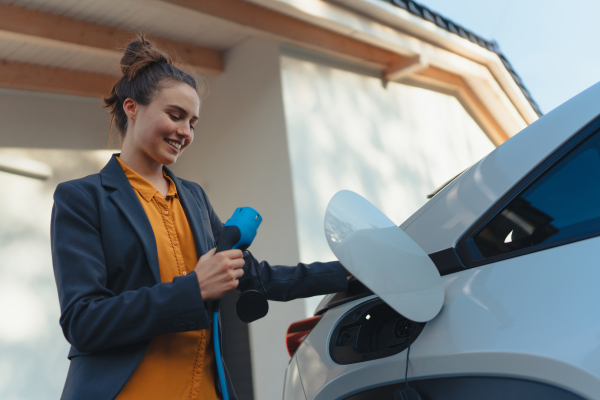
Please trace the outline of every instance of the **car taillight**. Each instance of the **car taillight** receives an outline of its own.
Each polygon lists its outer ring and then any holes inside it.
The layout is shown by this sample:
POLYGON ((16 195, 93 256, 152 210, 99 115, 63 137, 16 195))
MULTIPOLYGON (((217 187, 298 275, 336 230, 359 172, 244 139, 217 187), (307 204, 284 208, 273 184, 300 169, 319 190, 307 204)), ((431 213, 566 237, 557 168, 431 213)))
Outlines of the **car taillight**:
POLYGON ((286 336, 286 341, 288 353, 292 357, 300 345, 311 331, 315 327, 319 320, 320 320, 321 316, 317 316, 302 320, 292 323, 288 329, 286 336))

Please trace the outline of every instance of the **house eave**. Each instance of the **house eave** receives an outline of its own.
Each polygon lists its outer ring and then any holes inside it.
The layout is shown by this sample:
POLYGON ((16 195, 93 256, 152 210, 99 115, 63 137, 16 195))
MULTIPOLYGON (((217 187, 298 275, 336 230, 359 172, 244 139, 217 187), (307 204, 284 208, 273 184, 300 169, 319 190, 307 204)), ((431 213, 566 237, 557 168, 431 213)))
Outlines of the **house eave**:
MULTIPOLYGON (((496 53, 479 45, 439 27, 433 23, 410 13, 383 0, 247 0, 309 22, 395 52, 406 57, 426 57, 433 66, 460 76, 468 85, 509 137, 538 119, 539 115, 496 53)), ((419 78, 418 68, 413 75, 403 77, 406 82, 419 78)))

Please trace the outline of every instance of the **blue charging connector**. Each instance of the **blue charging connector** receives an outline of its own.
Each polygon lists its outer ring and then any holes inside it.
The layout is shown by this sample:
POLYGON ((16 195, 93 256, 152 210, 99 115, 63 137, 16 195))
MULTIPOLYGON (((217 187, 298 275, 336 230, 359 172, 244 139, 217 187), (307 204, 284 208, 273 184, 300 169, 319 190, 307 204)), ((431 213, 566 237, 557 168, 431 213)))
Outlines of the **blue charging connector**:
MULTIPOLYGON (((231 218, 225 223, 219 239, 216 252, 232 249, 239 249, 244 250, 248 248, 256 236, 257 230, 262 221, 262 217, 257 211, 250 207, 241 207, 236 209, 231 218)), ((213 339, 218 376, 224 400, 229 400, 227 385, 225 378, 220 345, 218 321, 219 312, 217 304, 213 316, 213 339)))

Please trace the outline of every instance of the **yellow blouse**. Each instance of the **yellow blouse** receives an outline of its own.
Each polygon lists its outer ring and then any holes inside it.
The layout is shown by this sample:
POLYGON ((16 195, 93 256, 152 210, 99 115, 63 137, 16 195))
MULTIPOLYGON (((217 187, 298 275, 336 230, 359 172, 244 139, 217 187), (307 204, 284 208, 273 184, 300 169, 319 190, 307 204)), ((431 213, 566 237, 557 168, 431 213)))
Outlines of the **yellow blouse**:
MULTIPOLYGON (((210 329, 203 330, 165 334, 153 338, 143 358, 116 400, 131 400, 135 399, 146 400, 219 400, 215 387, 215 358, 210 329)), ((170 282, 177 276, 185 275, 193 271, 198 261, 193 235, 180 201, 173 181, 163 172, 164 176, 170 184, 166 198, 149 182, 127 166, 117 157, 119 162, 147 215, 155 235, 161 278, 161 282, 170 282)))

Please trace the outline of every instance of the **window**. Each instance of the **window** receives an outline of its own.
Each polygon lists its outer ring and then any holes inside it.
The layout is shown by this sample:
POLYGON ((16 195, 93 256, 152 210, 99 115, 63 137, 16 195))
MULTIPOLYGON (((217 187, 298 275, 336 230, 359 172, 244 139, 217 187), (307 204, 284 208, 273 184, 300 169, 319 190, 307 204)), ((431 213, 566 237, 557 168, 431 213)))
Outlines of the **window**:
POLYGON ((582 143, 509 203, 505 208, 472 237, 473 243, 482 256, 478 259, 504 255, 518 250, 556 245, 600 234, 600 134, 596 133, 582 143))

